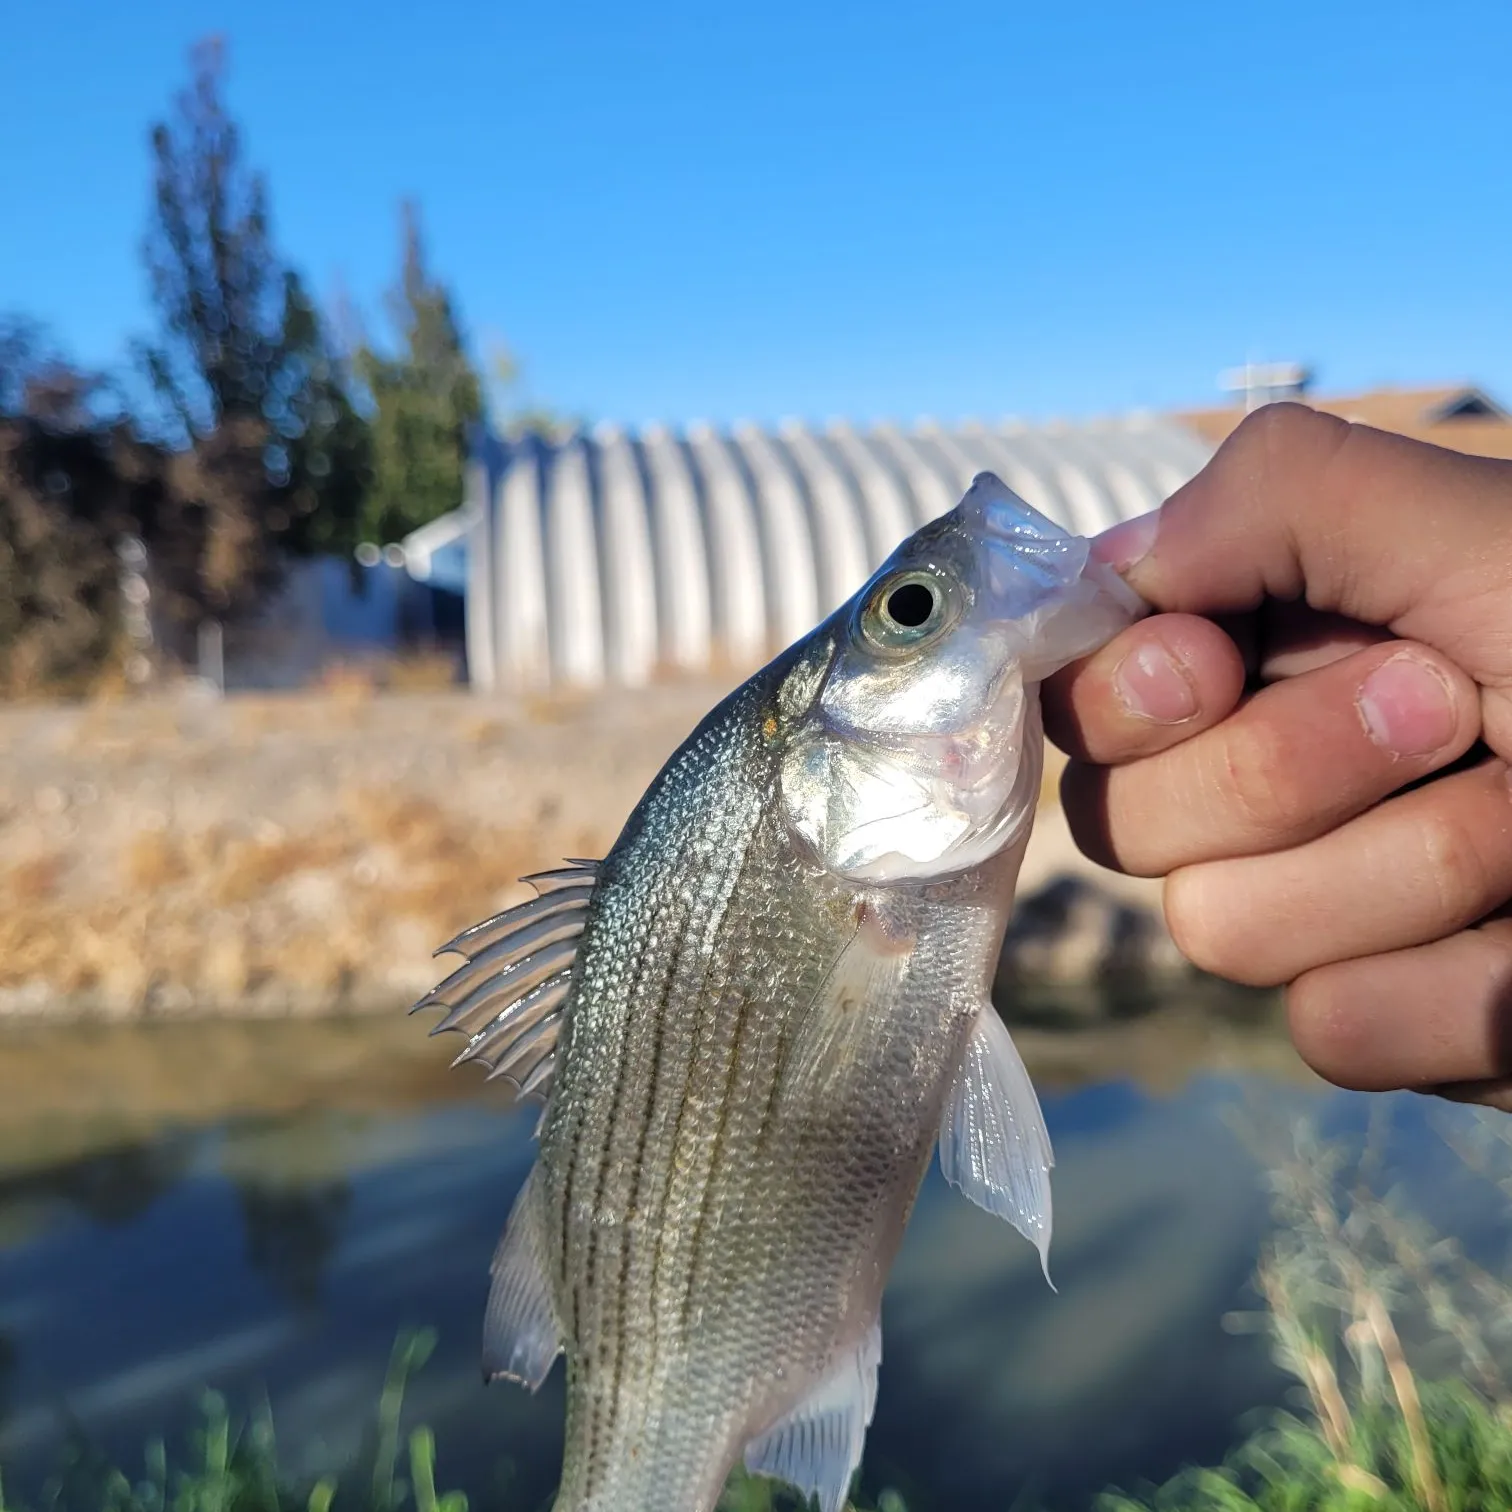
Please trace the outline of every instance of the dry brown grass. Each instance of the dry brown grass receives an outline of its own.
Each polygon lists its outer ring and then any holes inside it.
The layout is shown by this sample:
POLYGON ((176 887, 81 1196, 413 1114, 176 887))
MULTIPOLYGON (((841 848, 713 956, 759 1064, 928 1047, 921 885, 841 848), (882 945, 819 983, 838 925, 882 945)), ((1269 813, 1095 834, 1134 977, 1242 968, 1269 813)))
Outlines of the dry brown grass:
POLYGON ((315 680, 314 689, 318 694, 339 704, 361 704, 372 698, 378 691, 379 683, 375 672, 369 665, 338 663, 327 665, 315 680))
MULTIPOLYGON (((118 883, 83 898, 60 896, 57 882, 67 859, 61 853, 34 857, 0 874, 0 989, 40 982, 57 994, 97 994, 123 1012, 166 997, 208 1004, 233 1003, 270 986, 325 1003, 381 993, 395 966, 414 971, 436 945, 515 895, 524 895, 517 878, 558 858, 537 826, 481 825, 417 794, 363 788, 339 796, 328 819, 297 833, 282 833, 265 821, 261 833, 212 828, 190 833, 152 832, 135 835, 120 853, 118 883)), ((593 853, 606 839, 585 829, 560 848, 593 853)))
POLYGON ((207 862, 198 881, 215 903, 222 906, 249 903, 299 874, 339 865, 352 857, 352 836, 334 827, 294 836, 227 837, 220 831, 209 832, 200 843, 207 862))
POLYGON ((166 700, 106 699, 90 702, 68 727, 60 747, 63 754, 118 761, 177 756, 183 749, 185 737, 180 707, 166 700))
POLYGON ((370 698, 381 692, 403 694, 444 692, 458 686, 460 666, 457 656, 449 652, 413 651, 401 655, 369 656, 357 661, 333 661, 324 667, 312 686, 320 694, 359 701, 370 698))
POLYGON ((413 652, 387 662, 384 685, 388 691, 399 693, 438 692, 447 690, 458 685, 460 669, 458 659, 454 654, 442 652, 413 652))
POLYGON ((525 694, 520 701, 520 707, 527 721, 534 724, 547 726, 566 722, 579 717, 590 707, 593 701, 591 693, 581 690, 562 688, 525 694))
POLYGON ((0 883, 0 895, 23 907, 43 902, 56 894, 63 873, 66 867, 66 857, 59 851, 29 857, 13 865, 0 883))
MULTIPOLYGON (((396 1004, 449 968, 429 953, 458 930, 527 895, 516 879, 572 855, 602 855, 660 763, 723 689, 708 684, 589 698, 577 693, 493 701, 465 693, 373 696, 373 684, 354 677, 340 695, 272 693, 215 700, 143 698, 14 717, 8 803, 0 818, 0 1016, 74 1007, 112 1013, 291 1012, 396 1004)), ((1047 764, 1046 791, 1053 794, 1056 759, 1047 764)))
POLYGON ((148 831, 137 835, 128 843, 123 859, 124 879, 129 890, 137 891, 157 890, 181 881, 188 874, 189 866, 182 843, 176 838, 157 832, 148 831))

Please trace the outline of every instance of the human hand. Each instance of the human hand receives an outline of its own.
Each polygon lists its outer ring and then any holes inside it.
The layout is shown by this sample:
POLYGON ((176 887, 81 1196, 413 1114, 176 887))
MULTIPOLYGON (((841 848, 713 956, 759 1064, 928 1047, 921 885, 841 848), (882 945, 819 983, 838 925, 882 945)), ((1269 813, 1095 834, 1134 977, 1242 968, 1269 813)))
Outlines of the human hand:
POLYGON ((1202 472, 1155 513, 1108 531, 1096 547, 1158 611, 1045 687, 1048 734, 1073 757, 1062 782, 1063 805, 1078 843, 1092 859, 1136 875, 1165 876, 1165 916, 1179 949, 1197 965, 1243 984, 1286 985, 1290 1030, 1302 1056, 1336 1084, 1369 1089, 1408 1087, 1512 1107, 1512 463, 1464 456, 1283 404, 1250 415, 1202 472))

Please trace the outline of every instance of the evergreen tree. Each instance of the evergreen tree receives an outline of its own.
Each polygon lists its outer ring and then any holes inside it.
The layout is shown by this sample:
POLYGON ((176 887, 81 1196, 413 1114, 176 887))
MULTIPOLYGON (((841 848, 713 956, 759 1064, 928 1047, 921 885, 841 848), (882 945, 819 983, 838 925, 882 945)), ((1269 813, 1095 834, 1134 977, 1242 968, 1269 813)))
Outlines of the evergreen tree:
POLYGON ((402 207, 402 268, 399 282, 388 297, 388 315, 398 339, 398 353, 388 357, 364 342, 355 357, 355 370, 370 394, 373 480, 362 521, 366 539, 384 544, 461 505, 468 428, 483 416, 482 385, 468 356, 449 292, 427 271, 417 212, 411 203, 402 207))
POLYGON ((173 121, 156 124, 151 137, 155 169, 155 219, 144 250, 161 327, 159 340, 141 353, 161 409, 165 439, 190 454, 189 480, 204 484, 207 514, 204 598, 207 611, 230 616, 253 608, 274 582, 284 556, 319 550, 346 550, 355 542, 368 468, 365 427, 346 394, 340 360, 299 276, 279 256, 271 239, 266 181, 243 163, 240 134, 223 101, 224 49, 217 38, 193 49, 191 86, 180 95, 173 121))

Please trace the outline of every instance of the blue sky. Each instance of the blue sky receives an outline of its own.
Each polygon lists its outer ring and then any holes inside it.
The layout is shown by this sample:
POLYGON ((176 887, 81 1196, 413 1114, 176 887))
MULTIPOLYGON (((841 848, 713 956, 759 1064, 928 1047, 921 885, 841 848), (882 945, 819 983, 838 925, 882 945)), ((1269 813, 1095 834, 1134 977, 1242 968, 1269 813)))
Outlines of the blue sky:
POLYGON ((503 337, 523 361, 530 398, 594 418, 651 419, 1082 414, 1213 401, 1218 369, 1249 357, 1314 361, 1326 390, 1473 378, 1512 401, 1512 5, 1288 0, 1271 3, 865 4, 770 0, 760 6, 427 0, 262 0, 256 4, 55 0, 7 7, 0 59, 0 204, 20 219, 0 228, 0 306, 42 316, 81 360, 111 363, 150 321, 138 253, 150 197, 146 129, 186 76, 185 50, 197 35, 221 30, 231 43, 230 97, 253 161, 268 171, 278 243, 327 296, 340 286, 371 311, 397 260, 396 204, 406 194, 421 201, 434 266, 452 282, 477 347, 503 337))

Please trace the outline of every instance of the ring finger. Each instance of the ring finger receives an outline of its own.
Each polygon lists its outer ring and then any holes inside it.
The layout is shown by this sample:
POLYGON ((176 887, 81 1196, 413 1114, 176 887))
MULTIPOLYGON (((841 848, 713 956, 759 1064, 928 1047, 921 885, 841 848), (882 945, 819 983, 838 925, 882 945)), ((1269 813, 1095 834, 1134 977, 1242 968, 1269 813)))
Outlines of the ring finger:
POLYGON ((1364 1090, 1415 1087, 1499 1105, 1512 1079, 1512 920, 1500 918, 1439 941, 1363 959, 1325 965, 1305 974, 1288 989, 1287 1004, 1293 1039, 1305 1061, 1334 1083, 1364 1090))

